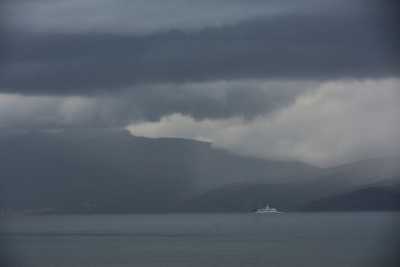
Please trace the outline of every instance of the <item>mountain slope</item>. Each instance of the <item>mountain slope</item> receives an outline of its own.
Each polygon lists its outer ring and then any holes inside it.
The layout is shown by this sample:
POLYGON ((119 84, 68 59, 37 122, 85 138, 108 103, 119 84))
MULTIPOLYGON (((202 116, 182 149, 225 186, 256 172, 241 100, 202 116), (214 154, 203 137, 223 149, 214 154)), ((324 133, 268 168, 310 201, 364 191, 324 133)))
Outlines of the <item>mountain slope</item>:
POLYGON ((382 158, 365 160, 328 169, 321 169, 312 179, 282 184, 245 183, 223 186, 197 196, 187 201, 183 207, 184 210, 208 211, 219 212, 217 211, 248 212, 263 206, 268 203, 281 210, 374 210, 396 209, 398 202, 398 192, 400 192, 400 173, 397 162, 398 157, 382 158))
POLYGON ((368 186, 349 192, 338 194, 333 196, 327 197, 312 201, 305 206, 303 210, 316 211, 391 211, 400 210, 400 177, 389 181, 385 181, 368 186))
POLYGON ((3 207, 15 209, 28 209, 51 208, 62 211, 78 212, 162 212, 175 209, 181 202, 197 193, 226 184, 246 181, 251 182, 277 183, 294 179, 306 179, 319 169, 301 163, 270 161, 235 155, 222 150, 214 149, 209 143, 173 138, 152 139, 132 136, 126 131, 118 130, 67 130, 59 132, 28 132, 16 134, 0 134, 0 163, 1 170, 0 189, 3 207))
POLYGON ((355 191, 391 178, 400 177, 399 157, 371 159, 326 169, 321 169, 297 162, 272 161, 236 155, 223 150, 213 148, 210 143, 174 138, 165 138, 153 139, 133 136, 122 130, 69 130, 48 132, 38 131, 15 133, 0 132, 0 207, 19 210, 48 208, 58 212, 96 212, 103 213, 193 211, 247 212, 264 205, 268 203, 282 210, 298 210, 310 202, 355 191))
POLYGON ((292 186, 288 184, 255 184, 243 183, 224 186, 209 191, 203 194, 200 194, 184 202, 179 210, 183 211, 206 212, 251 212, 258 208, 264 207, 267 204, 284 211, 295 210, 300 203, 304 204, 308 199, 306 194, 303 194, 300 186, 292 186))

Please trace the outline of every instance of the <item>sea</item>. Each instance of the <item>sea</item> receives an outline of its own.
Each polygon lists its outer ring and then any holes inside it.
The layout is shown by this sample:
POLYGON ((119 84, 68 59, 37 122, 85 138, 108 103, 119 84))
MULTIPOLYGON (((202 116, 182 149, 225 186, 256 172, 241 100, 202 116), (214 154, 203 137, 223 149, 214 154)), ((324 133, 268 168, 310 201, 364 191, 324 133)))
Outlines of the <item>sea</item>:
POLYGON ((344 212, 316 213, 301 213, 259 214, 178 214, 142 215, 64 215, 16 216, 2 219, 0 231, 1 266, 10 267, 174 267, 206 267, 210 266, 243 267, 263 266, 280 267, 380 267, 399 266, 400 253, 400 213, 382 212, 344 212))

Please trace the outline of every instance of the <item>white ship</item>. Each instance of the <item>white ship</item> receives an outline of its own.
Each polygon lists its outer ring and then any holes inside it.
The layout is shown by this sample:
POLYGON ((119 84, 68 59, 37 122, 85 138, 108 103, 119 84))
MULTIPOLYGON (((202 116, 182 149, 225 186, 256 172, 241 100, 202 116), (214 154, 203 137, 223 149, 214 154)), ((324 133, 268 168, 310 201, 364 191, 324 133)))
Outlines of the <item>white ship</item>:
POLYGON ((275 208, 273 208, 268 205, 266 205, 266 207, 258 209, 254 212, 259 213, 280 213, 280 211, 279 211, 275 208))

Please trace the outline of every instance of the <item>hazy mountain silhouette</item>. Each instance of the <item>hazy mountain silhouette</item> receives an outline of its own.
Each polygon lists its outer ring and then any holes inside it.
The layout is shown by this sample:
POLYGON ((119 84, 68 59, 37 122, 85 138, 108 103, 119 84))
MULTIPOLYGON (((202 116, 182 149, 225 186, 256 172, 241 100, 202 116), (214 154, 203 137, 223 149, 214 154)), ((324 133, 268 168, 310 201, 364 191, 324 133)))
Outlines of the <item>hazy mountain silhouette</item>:
POLYGON ((105 212, 158 212, 176 209, 178 204, 197 193, 229 183, 248 182, 280 183, 296 179, 306 179, 319 169, 299 162, 289 162, 269 161, 235 155, 225 151, 213 148, 209 143, 175 138, 152 139, 132 136, 125 130, 67 130, 49 132, 37 131, 14 133, 3 133, 0 137, 1 189, 3 206, 15 209, 29 209, 50 208, 61 211, 77 212, 82 211, 105 212))
POLYGON ((190 199, 183 203, 179 210, 184 211, 207 212, 249 212, 262 207, 268 204, 281 210, 295 210, 300 203, 307 203, 307 196, 299 185, 281 184, 264 184, 242 183, 223 186, 198 195, 190 199))
POLYGON ((400 210, 400 176, 395 179, 392 179, 372 184, 350 192, 346 192, 312 201, 305 206, 303 210, 318 211, 391 211, 400 210))
MULTIPOLYGON (((339 197, 352 197, 354 192, 354 201, 364 202, 361 204, 354 203, 353 209, 393 209, 397 198, 391 192, 400 192, 400 178, 399 157, 385 157, 383 158, 369 159, 325 169, 320 169, 311 179, 301 179, 296 182, 292 181, 284 184, 244 183, 223 186, 198 195, 189 200, 182 206, 182 210, 209 211, 215 212, 224 211, 250 211, 263 206, 267 203, 281 210, 314 210, 331 209, 327 202, 332 203, 332 209, 339 197), (371 205, 373 197, 381 204, 371 205)), ((336 210, 346 210, 350 208, 344 205, 337 205, 336 210)))
POLYGON ((309 202, 358 189, 365 185, 399 176, 398 158, 373 159, 326 169, 321 169, 298 162, 272 161, 236 155, 226 151, 212 147, 211 143, 175 138, 163 138, 153 139, 133 136, 123 130, 69 130, 58 131, 3 132, 0 136, 0 151, 1 173, 0 187, 2 207, 15 210, 50 209, 56 212, 103 212, 108 213, 131 212, 210 211, 250 211, 268 203, 280 209, 295 210, 305 206, 309 202))

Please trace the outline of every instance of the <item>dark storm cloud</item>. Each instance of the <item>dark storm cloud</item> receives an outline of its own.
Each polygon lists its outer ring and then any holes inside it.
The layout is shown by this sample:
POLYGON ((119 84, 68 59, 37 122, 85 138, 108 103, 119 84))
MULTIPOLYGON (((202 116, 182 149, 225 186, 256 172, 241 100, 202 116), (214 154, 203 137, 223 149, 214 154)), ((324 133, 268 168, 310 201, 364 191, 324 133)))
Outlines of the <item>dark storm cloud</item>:
MULTIPOLYGON (((33 33, 9 32, 6 36, 6 51, 0 76, 0 91, 10 93, 64 95, 86 95, 101 91, 108 92, 138 84, 153 83, 180 83, 184 82, 249 78, 266 78, 286 80, 297 79, 313 80, 343 78, 367 78, 397 76, 399 72, 399 64, 397 58, 398 41, 394 28, 388 26, 382 12, 369 10, 364 12, 344 12, 342 7, 341 13, 291 14, 271 16, 226 26, 206 28, 192 31, 174 30, 159 31, 145 34, 85 33, 33 33)), ((143 88, 137 85, 132 88, 143 88)))
POLYGON ((179 0, 6 0, 5 8, 1 8, 0 38, 0 132, 33 129, 57 130, 61 128, 128 127, 134 133, 152 136, 174 136, 213 141, 217 145, 239 153, 268 158, 298 160, 321 164, 343 162, 398 150, 399 130, 398 124, 399 74, 398 1, 376 0, 271 0, 207 0, 201 1, 179 0))
POLYGON ((257 80, 246 80, 244 81, 229 81, 192 83, 188 83, 179 85, 173 84, 158 86, 149 86, 134 90, 127 90, 123 93, 113 98, 113 111, 116 118, 123 119, 126 124, 133 119, 143 119, 153 121, 157 121, 163 116, 176 113, 186 114, 196 119, 219 118, 242 117, 246 119, 250 119, 258 115, 271 112, 287 106, 295 101, 296 97, 310 90, 311 82, 299 82, 295 83, 287 82, 269 82, 257 80))
POLYGON ((27 96, 11 94, 0 94, 0 128, 52 128, 75 127, 121 127, 135 121, 157 121, 164 116, 176 113, 188 115, 196 119, 242 117, 246 119, 251 119, 258 115, 278 110, 289 105, 294 102, 297 96, 308 91, 312 83, 308 82, 276 82, 256 80, 245 80, 243 81, 227 81, 175 84, 149 85, 138 88, 129 88, 112 95, 87 97, 65 96, 27 96))

